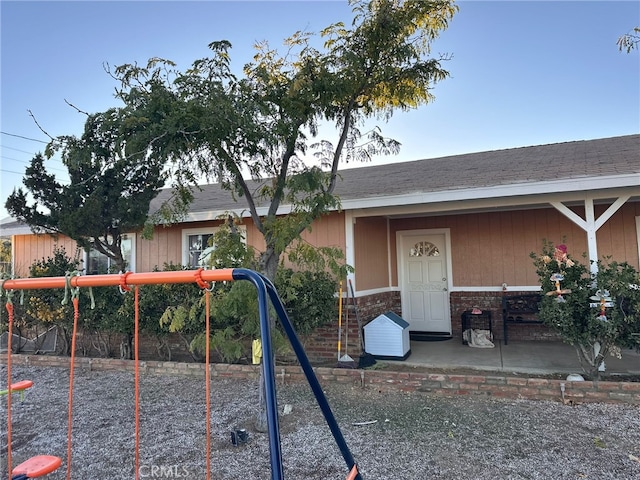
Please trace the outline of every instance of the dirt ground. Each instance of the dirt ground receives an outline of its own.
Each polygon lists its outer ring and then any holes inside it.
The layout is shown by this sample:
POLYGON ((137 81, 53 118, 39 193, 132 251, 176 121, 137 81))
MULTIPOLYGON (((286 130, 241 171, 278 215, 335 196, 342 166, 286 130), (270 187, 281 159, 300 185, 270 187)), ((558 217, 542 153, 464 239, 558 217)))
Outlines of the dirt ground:
MULTIPOLYGON (((332 384, 325 392, 365 480, 416 479, 640 479, 640 407, 627 405, 591 404, 568 406, 552 402, 459 397, 445 398, 421 394, 381 393, 376 390, 332 384)), ((141 423, 140 478, 205 478, 205 434, 204 379, 148 375, 141 378, 141 423)), ((78 370, 75 377, 72 479, 134 479, 134 430, 133 375, 120 372, 87 372, 78 370)), ((212 480, 271 479, 267 434, 257 433, 252 426, 257 406, 257 383, 212 379, 212 399, 212 480), (247 443, 236 447, 230 442, 230 430, 246 427, 250 436, 247 443)), ((67 435, 68 375, 66 369, 13 366, 13 379, 32 379, 35 385, 27 391, 24 401, 14 395, 12 430, 13 466, 35 454, 51 454, 63 457, 63 468, 47 477, 51 480, 65 479, 67 435)), ((292 413, 280 416, 284 472, 287 479, 344 479, 348 471, 307 385, 278 385, 279 412, 290 404, 292 413)), ((7 478, 6 398, 1 396, 1 458, 0 478, 7 478)), ((0 383, 7 377, 5 367, 0 368, 0 383)))

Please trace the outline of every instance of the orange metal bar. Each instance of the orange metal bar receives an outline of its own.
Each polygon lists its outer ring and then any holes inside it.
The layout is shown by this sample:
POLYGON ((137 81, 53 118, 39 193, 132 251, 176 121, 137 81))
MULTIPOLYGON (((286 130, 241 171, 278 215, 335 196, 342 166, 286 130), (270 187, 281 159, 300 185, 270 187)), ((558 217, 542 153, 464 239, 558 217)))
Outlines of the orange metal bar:
MULTIPOLYGON (((74 276, 69 279, 71 287, 89 287, 131 285, 160 284, 195 283, 199 280, 207 282, 226 281, 233 281, 233 269, 218 269, 214 270, 193 270, 158 272, 151 272, 135 273, 129 272, 121 274, 90 275, 74 276)), ((57 288, 65 288, 67 284, 67 277, 37 277, 32 278, 7 279, 2 286, 4 290, 27 290, 57 288)))

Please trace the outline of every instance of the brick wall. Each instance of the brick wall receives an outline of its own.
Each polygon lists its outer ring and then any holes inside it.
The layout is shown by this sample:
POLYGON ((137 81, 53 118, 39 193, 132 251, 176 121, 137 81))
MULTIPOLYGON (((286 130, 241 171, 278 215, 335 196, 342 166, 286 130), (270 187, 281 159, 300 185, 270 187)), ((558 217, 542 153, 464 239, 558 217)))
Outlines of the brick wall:
MULTIPOLYGON (((490 311, 492 320, 494 339, 503 340, 502 303, 502 293, 498 292, 452 292, 450 296, 452 321, 452 329, 454 337, 461 338, 461 317, 463 312, 476 307, 484 311, 490 311)), ((525 324, 521 325, 509 324, 508 332, 510 341, 527 340, 525 341, 542 340, 551 341, 560 340, 559 335, 550 328, 542 324, 525 324)), ((513 292, 509 291, 510 295, 530 294, 532 292, 513 292)))
MULTIPOLYGON (((335 324, 319 328, 313 334, 302 340, 309 358, 315 363, 324 363, 337 361, 338 326, 337 319, 335 324)), ((356 298, 357 314, 363 326, 381 314, 390 311, 400 314, 401 310, 400 292, 385 292, 356 298)), ((349 304, 343 307, 342 334, 341 343, 343 356, 345 352, 345 345, 348 338, 348 355, 355 359, 360 356, 362 352, 356 314, 351 298, 349 304)))
MULTIPOLYGON (((575 382, 537 378, 505 377, 497 375, 462 375, 421 372, 419 373, 315 367, 314 371, 321 384, 336 383, 384 391, 399 391, 411 393, 423 393, 448 396, 463 395, 517 399, 562 401, 561 384, 565 385, 564 402, 569 403, 581 403, 596 402, 640 404, 640 382, 611 382, 607 381, 593 382, 589 381, 575 382)), ((204 378, 204 364, 154 361, 140 361, 142 374, 157 375, 185 375, 204 378)), ((99 371, 117 370, 134 371, 134 361, 102 358, 76 358, 76 368, 99 371)), ((247 365, 213 364, 210 367, 211 377, 222 377, 249 380, 259 378, 259 366, 247 365)), ((12 355, 12 364, 69 368, 69 357, 18 355, 12 355)), ((276 366, 277 384, 307 382, 299 366, 276 366)), ((6 354, 1 354, 0 359, 6 363, 6 354)))
MULTIPOLYGON (((461 319, 463 312, 476 307, 482 310, 491 312, 493 334, 496 340, 503 340, 502 303, 502 292, 451 292, 450 297, 452 328, 452 335, 456 338, 461 338, 462 330, 462 323, 461 319)), ((321 328, 304 340, 306 350, 309 357, 314 363, 324 363, 337 360, 338 325, 335 324, 321 328)), ((357 298, 356 302, 359 315, 363 325, 385 312, 392 311, 402 316, 400 292, 385 292, 357 298)), ((538 340, 555 341, 560 340, 558 334, 548 327, 542 324, 509 324, 509 339, 513 341, 533 341, 538 340)), ((355 359, 361 352, 357 326, 352 308, 349 304, 349 347, 348 354, 355 359)), ((346 323, 343 315, 343 355, 346 329, 346 323)), ((532 292, 508 292, 514 295, 530 293, 532 292)))

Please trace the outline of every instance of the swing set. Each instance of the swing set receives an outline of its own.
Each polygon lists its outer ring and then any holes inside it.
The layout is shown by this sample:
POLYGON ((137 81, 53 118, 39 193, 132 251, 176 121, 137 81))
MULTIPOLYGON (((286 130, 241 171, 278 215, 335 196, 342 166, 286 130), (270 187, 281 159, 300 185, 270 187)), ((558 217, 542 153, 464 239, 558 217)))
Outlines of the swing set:
MULTIPOLYGON (((139 331, 139 285, 195 283, 204 291, 206 308, 205 329, 206 339, 210 334, 210 294, 214 282, 247 280, 257 288, 263 356, 263 375, 265 382, 266 408, 272 480, 282 480, 284 477, 276 395, 275 369, 268 314, 268 300, 272 304, 294 351, 348 469, 346 480, 363 480, 361 475, 309 360, 272 282, 259 273, 248 269, 229 269, 207 270, 203 269, 179 271, 116 274, 81 276, 77 274, 64 277, 45 277, 3 280, 0 292, 7 294, 8 329, 12 332, 13 322, 12 294, 17 290, 65 288, 71 294, 74 316, 70 364, 66 480, 71 480, 72 426, 75 344, 79 314, 79 290, 83 287, 117 286, 125 293, 134 288, 134 333, 135 431, 135 479, 139 480, 139 434, 140 430, 138 337, 139 331)), ((7 471, 11 473, 11 480, 23 480, 40 477, 57 470, 63 463, 59 457, 49 455, 36 455, 12 469, 11 392, 20 390, 12 383, 11 362, 11 335, 8 335, 7 356, 7 411, 7 471)), ((206 420, 206 480, 211 479, 210 408, 210 342, 206 342, 205 360, 206 420)))

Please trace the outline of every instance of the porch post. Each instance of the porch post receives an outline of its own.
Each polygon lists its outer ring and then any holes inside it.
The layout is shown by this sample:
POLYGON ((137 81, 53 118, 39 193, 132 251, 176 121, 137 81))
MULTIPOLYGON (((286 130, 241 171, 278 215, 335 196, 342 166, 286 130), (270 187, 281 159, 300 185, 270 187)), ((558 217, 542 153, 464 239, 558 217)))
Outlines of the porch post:
MULTIPOLYGON (((351 210, 345 210, 345 258, 346 264, 355 267, 354 228, 356 218, 351 210)), ((355 280, 354 275, 351 271, 346 279, 351 280, 355 289, 355 280)))
MULTIPOLYGON (((625 203, 631 196, 626 196, 617 198, 597 220, 595 216, 593 196, 589 195, 585 197, 584 205, 585 209, 585 219, 583 219, 567 207, 561 202, 550 202, 556 209, 585 231, 587 235, 588 253, 590 261, 590 271, 592 275, 596 275, 598 271, 597 259, 598 260, 596 231, 625 203)), ((601 346, 598 341, 594 346, 594 352, 596 356, 599 353, 601 346)), ((602 372, 606 369, 604 360, 597 369, 602 372)))
POLYGON ((598 271, 597 266, 598 257, 596 232, 623 205, 629 200, 630 196, 618 197, 599 218, 595 218, 594 204, 592 196, 587 196, 584 201, 585 213, 585 219, 583 219, 567 207, 561 202, 551 202, 551 205, 585 231, 587 235, 588 254, 591 262, 590 269, 591 273, 595 275, 598 271))
POLYGON ((598 268, 597 263, 598 257, 596 232, 598 227, 596 225, 593 198, 587 197, 585 200, 585 213, 586 227, 588 250, 590 262, 590 270, 592 275, 597 274, 598 268))

